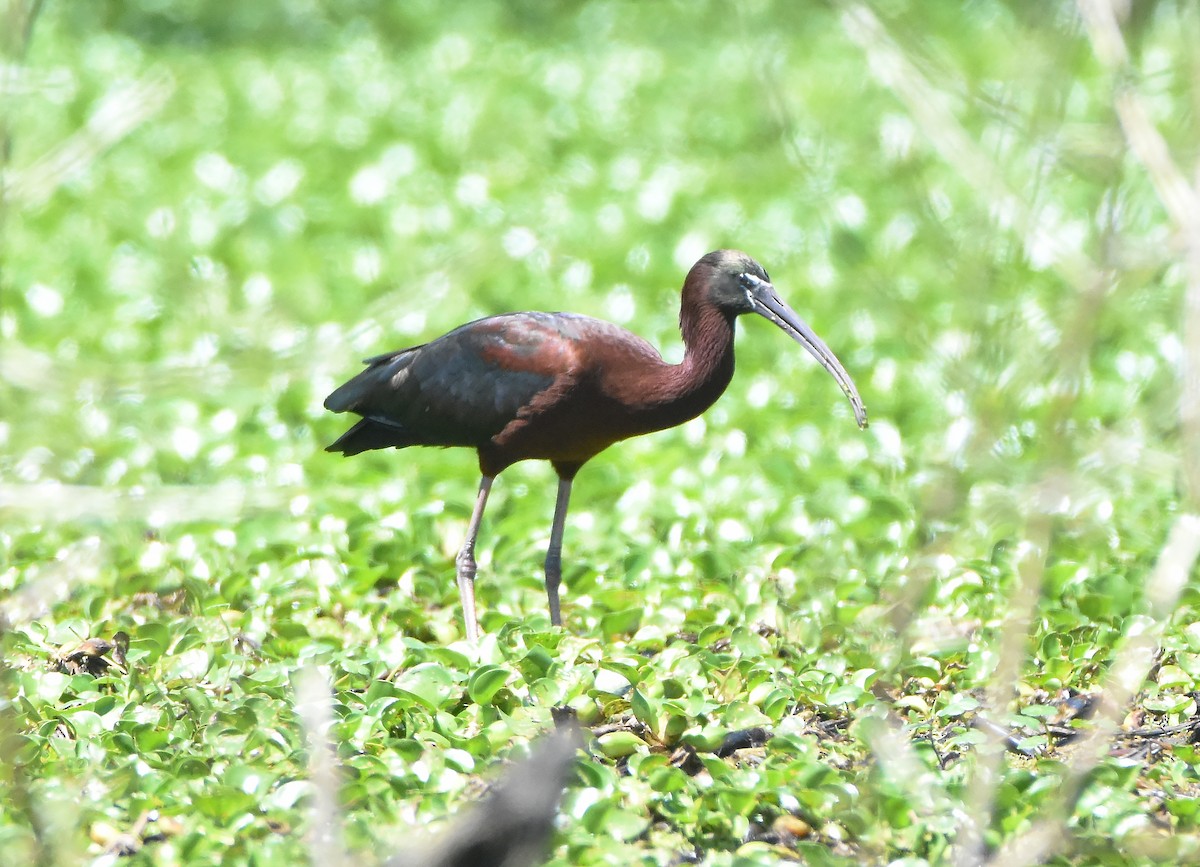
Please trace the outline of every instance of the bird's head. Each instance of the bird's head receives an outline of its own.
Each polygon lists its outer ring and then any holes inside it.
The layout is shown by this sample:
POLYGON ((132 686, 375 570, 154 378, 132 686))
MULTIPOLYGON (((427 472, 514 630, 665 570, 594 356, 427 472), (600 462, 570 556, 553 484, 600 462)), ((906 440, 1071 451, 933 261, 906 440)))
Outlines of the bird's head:
POLYGON ((702 291, 706 301, 732 317, 747 313, 757 313, 772 322, 808 350, 835 379, 850 402, 859 428, 867 427, 866 411, 853 380, 831 350, 801 318, 779 296, 764 268, 747 254, 732 250, 719 250, 707 254, 697 261, 688 276, 685 287, 696 287, 702 291))

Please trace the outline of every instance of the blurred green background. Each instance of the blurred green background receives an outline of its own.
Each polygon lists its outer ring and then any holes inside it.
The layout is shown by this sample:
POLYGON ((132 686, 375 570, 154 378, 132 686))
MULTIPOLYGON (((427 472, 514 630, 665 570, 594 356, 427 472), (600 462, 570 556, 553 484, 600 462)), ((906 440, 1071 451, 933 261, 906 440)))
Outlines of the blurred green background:
MULTIPOLYGON (((829 679, 804 700, 817 705, 868 668, 903 688, 906 659, 940 659, 968 691, 988 681, 1020 558, 1041 550, 1046 568, 1022 681, 1028 690, 1091 689, 1132 616, 1146 611, 1141 589, 1179 505, 1179 370, 1182 360, 1183 250, 1113 111, 1114 78, 1097 60, 1074 5, 1036 2, 485 2, 6 2, 0 28, 7 58, 0 84, 3 178, 0 242, 0 593, 9 595, 6 657, 21 672, 73 637, 137 630, 154 621, 213 642, 247 634, 285 671, 306 660, 335 665, 368 652, 399 666, 418 640, 441 645, 459 636, 452 566, 477 483, 474 455, 457 451, 375 452, 348 462, 320 450, 346 426, 320 409, 323 396, 369 355, 429 339, 470 318, 519 309, 573 310, 620 322, 679 360, 678 287, 694 259, 719 246, 747 250, 852 371, 872 417, 861 434, 834 383, 797 347, 759 321, 740 324, 737 374, 727 396, 699 421, 610 449, 580 473, 564 549, 568 631, 597 640, 601 659, 631 636, 770 625, 829 679), (135 595, 187 590, 190 609, 147 611, 135 595)), ((499 481, 480 541, 483 628, 546 627, 540 570, 555 488, 548 466, 513 467, 499 481)), ((1199 155, 1200 15, 1192 2, 1133 2, 1124 23, 1141 95, 1188 178, 1199 155)), ((1151 711, 1179 721, 1194 714, 1191 633, 1173 632, 1185 675, 1151 711)), ((34 765, 37 797, 68 799, 80 776, 34 765)), ((871 853, 930 852, 887 835, 871 853)), ((1180 600, 1179 624, 1197 619, 1191 587, 1180 600)), ((127 805, 87 809, 128 822, 127 805)), ((356 844, 377 834, 364 818, 356 844)))
MULTIPOLYGON (((569 309, 617 320, 679 357, 676 286, 695 257, 720 245, 754 254, 856 375, 872 414, 872 431, 856 435, 838 392, 805 356, 756 323, 743 324, 738 377, 727 400, 690 428, 623 445, 591 466, 577 506, 611 508, 600 484, 623 490, 639 480, 697 487, 702 457, 726 460, 712 484, 760 480, 780 508, 817 509, 866 554, 888 545, 912 556, 965 523, 981 536, 955 553, 981 557, 1018 534, 1030 493, 1052 465, 1071 475, 1066 530, 1153 551, 1163 533, 1159 514, 1172 502, 1180 279, 1166 222, 1141 169, 1126 156, 1105 83, 1070 9, 1037 3, 888 8, 889 26, 865 7, 785 4, 467 4, 254 5, 228 11, 203 4, 49 4, 36 22, 24 69, 4 97, 10 151, 3 245, 3 463, 7 510, 43 522, 66 510, 105 520, 116 505, 54 489, 60 483, 117 492, 144 487, 143 518, 161 485, 239 486, 270 505, 304 492, 315 517, 331 496, 374 498, 386 478, 390 504, 470 499, 470 454, 376 454, 348 464, 316 451, 342 428, 318 403, 366 355, 426 339, 470 318, 515 309, 569 309), (855 531, 853 520, 886 491, 905 543, 855 531), (25 485, 42 495, 21 508, 25 485)), ((1188 155, 1195 62, 1183 49, 1195 21, 1169 4, 1147 4, 1149 86, 1166 133, 1188 155)), ((544 469, 520 467, 504 487, 552 489, 544 469)))

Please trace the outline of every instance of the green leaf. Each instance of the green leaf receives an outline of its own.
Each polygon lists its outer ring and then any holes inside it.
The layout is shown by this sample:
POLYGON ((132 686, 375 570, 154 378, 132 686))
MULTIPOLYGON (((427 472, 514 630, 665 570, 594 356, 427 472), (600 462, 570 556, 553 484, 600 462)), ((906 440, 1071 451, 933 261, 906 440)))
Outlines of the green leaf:
POLYGON ((604 734, 597 739, 597 746, 601 753, 609 758, 620 758, 628 756, 641 749, 646 747, 645 742, 634 733, 627 731, 615 731, 604 734))
POLYGON ((975 710, 980 706, 978 700, 964 693, 957 693, 950 696, 943 707, 936 712, 939 717, 952 719, 960 717, 975 710))
POLYGON ((423 663, 397 676, 394 684, 397 690, 415 699, 431 712, 437 710, 456 696, 458 691, 451 674, 443 667, 435 663, 423 663))
POLYGON ((607 639, 619 635, 630 635, 638 630, 645 610, 640 607, 634 607, 605 614, 601 619, 601 631, 607 639))
POLYGON ((498 665, 485 665, 475 670, 468 681, 467 691, 471 700, 478 704, 490 704, 497 693, 506 683, 513 674, 509 669, 498 665))
POLYGON ((630 702, 631 709, 635 717, 646 726, 653 730, 657 728, 659 720, 660 711, 656 704, 646 697, 644 693, 637 689, 631 691, 630 702))

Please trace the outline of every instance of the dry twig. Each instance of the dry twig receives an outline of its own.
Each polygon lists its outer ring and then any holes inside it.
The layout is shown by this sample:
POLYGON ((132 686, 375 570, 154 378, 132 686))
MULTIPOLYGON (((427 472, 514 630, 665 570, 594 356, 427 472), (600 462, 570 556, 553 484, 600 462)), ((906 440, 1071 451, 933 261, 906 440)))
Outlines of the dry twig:
POLYGON ((305 666, 296 676, 296 709, 305 730, 309 756, 308 762, 309 776, 313 789, 309 838, 313 864, 331 867, 343 867, 348 863, 341 839, 341 817, 338 801, 340 782, 335 751, 329 735, 333 720, 330 685, 324 673, 311 666, 305 666))

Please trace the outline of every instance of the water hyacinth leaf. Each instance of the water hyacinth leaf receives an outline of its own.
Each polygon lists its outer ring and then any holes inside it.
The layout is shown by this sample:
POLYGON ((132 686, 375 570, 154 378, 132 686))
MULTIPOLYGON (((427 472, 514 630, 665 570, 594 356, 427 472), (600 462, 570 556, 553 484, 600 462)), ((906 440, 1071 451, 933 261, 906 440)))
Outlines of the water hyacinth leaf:
POLYGON ((640 607, 634 607, 605 614, 601 619, 601 628, 604 635, 609 638, 621 635, 630 635, 637 631, 645 611, 640 607))
POLYGON ((630 696, 630 707, 635 717, 646 726, 653 730, 657 729, 660 710, 652 700, 648 698, 641 690, 633 689, 630 696))
POLYGON ((613 759, 626 757, 647 746, 645 742, 633 732, 627 731, 614 731, 600 736, 597 740, 597 746, 601 753, 607 757, 613 759))
POLYGON ((508 669, 498 665, 485 665, 475 670, 468 681, 467 691, 470 699, 478 704, 489 704, 499 691, 512 676, 512 672, 508 669))
POLYGON ((435 663, 423 663, 403 673, 396 678, 395 685, 397 690, 415 699, 428 710, 434 712, 456 696, 459 690, 451 674, 442 666, 435 663))
POLYGON ((974 711, 979 708, 980 704, 978 700, 966 694, 959 693, 951 696, 942 708, 937 711, 938 716, 946 718, 957 718, 974 711))

